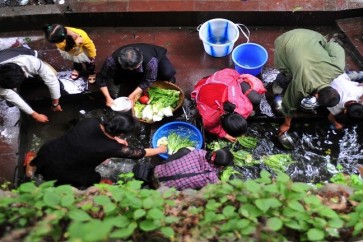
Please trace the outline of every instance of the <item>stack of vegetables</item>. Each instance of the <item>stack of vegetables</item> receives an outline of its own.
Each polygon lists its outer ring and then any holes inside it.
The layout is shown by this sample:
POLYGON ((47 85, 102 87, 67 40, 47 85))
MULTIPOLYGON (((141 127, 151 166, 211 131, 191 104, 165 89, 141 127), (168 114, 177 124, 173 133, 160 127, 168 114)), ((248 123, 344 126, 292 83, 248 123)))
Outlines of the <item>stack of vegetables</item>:
POLYGON ((165 89, 157 87, 150 87, 145 95, 141 97, 134 105, 134 115, 138 118, 147 122, 156 122, 161 120, 165 117, 173 116, 173 110, 178 104, 180 97, 180 91, 169 89, 165 89))
MULTIPOLYGON (((235 166, 240 167, 250 166, 257 165, 263 165, 276 172, 280 171, 284 172, 291 163, 295 163, 291 155, 292 154, 281 154, 267 155, 263 156, 258 160, 254 160, 252 153, 252 149, 256 148, 258 143, 258 139, 250 136, 242 136, 237 138, 237 142, 233 143, 228 142, 222 139, 213 140, 207 144, 207 148, 214 151, 223 148, 228 148, 233 155, 234 163, 235 166)), ((232 175, 238 173, 233 167, 226 167, 223 171, 221 175, 221 180, 224 181, 229 180, 232 175)))
POLYGON ((182 148, 193 148, 193 150, 196 146, 197 145, 195 141, 192 140, 188 137, 184 137, 174 132, 172 132, 167 136, 161 137, 157 142, 157 146, 163 145, 167 145, 168 149, 168 154, 171 155, 175 153, 182 148))

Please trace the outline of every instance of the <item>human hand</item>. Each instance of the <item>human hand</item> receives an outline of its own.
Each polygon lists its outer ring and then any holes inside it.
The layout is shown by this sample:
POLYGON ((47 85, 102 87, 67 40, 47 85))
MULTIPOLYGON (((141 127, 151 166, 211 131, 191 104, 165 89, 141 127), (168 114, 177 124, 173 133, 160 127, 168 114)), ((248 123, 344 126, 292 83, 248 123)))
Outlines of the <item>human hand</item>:
POLYGON ((231 142, 235 142, 237 139, 234 137, 227 134, 226 134, 224 138, 231 142))
POLYGON ((339 130, 343 129, 343 125, 337 122, 334 124, 335 129, 338 130, 339 130))
POLYGON ((289 130, 290 126, 291 125, 288 125, 284 123, 284 124, 281 125, 278 132, 278 135, 281 135, 285 133, 289 130))
POLYGON ((111 98, 107 98, 106 101, 106 106, 111 107, 112 103, 113 105, 114 100, 111 98))
POLYGON ((138 87, 127 97, 132 101, 133 105, 141 96, 143 92, 143 90, 139 87, 138 87))
POLYGON ((123 145, 128 146, 128 142, 127 141, 116 136, 114 138, 118 143, 123 145))
POLYGON ((46 115, 40 114, 36 112, 34 112, 30 115, 38 122, 44 123, 49 121, 48 117, 46 115))
POLYGON ((51 107, 52 111, 56 112, 60 112, 63 111, 61 105, 57 105, 56 107, 51 107))
POLYGON ((160 149, 161 153, 166 153, 168 151, 167 146, 163 144, 164 145, 160 145, 158 148, 160 149))

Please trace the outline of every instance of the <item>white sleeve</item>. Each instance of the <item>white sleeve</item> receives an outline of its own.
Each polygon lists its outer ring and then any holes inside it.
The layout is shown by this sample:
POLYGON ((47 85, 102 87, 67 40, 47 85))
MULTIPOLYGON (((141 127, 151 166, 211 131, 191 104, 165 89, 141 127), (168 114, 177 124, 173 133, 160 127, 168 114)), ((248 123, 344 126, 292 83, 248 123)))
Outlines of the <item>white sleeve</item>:
POLYGON ((10 89, 8 89, 0 88, 0 96, 6 100, 14 104, 20 109, 24 112, 29 115, 33 113, 34 111, 16 92, 10 89))
POLYGON ((13 63, 19 65, 23 70, 27 78, 28 77, 36 75, 39 75, 47 86, 50 92, 51 99, 59 99, 61 95, 60 92, 60 85, 56 75, 56 71, 48 64, 44 62, 38 58, 30 55, 20 55, 1 63, 13 63))
POLYGON ((60 86, 59 81, 56 75, 56 71, 48 64, 38 59, 41 63, 40 67, 38 71, 38 75, 41 77, 44 82, 48 87, 50 92, 50 95, 52 99, 59 99, 61 95, 60 92, 60 86))

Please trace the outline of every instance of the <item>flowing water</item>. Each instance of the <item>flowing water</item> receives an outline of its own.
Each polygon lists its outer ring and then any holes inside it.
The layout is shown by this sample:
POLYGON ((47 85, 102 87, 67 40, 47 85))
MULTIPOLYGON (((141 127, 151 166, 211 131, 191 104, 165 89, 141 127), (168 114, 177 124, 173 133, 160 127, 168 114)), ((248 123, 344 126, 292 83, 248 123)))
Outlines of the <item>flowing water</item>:
MULTIPOLYGON (((348 174, 357 174, 356 163, 363 163, 363 124, 347 127, 341 131, 331 129, 328 121, 319 121, 301 119, 293 121, 293 125, 289 132, 295 139, 295 150, 285 150, 278 141, 276 135, 279 126, 282 121, 274 115, 273 111, 266 97, 260 106, 261 112, 265 115, 265 119, 250 119, 247 135, 259 138, 258 146, 253 150, 253 158, 258 159, 265 155, 289 153, 296 162, 288 166, 286 171, 294 181, 299 181, 309 183, 314 183, 326 181, 337 172, 336 165, 340 164, 344 168, 344 172, 348 174)), ((30 140, 27 140, 27 150, 37 151, 42 144, 46 141, 60 136, 82 118, 93 117, 105 118, 113 112, 108 109, 104 109, 102 101, 103 97, 88 95, 75 95, 68 103, 64 102, 62 113, 48 113, 52 121, 46 124, 35 123, 29 126, 30 140), (79 110, 85 110, 85 114, 80 114, 79 110)), ((183 106, 173 117, 154 124, 140 123, 139 131, 126 138, 130 145, 141 148, 152 146, 151 141, 153 135, 157 128, 168 122, 177 120, 189 122, 195 125, 203 132, 200 121, 197 117, 195 105, 186 98, 183 106)), ((96 168, 104 176, 116 181, 119 174, 131 171, 136 161, 128 159, 110 158, 96 168)), ((237 168, 242 175, 237 176, 242 179, 257 178, 261 169, 266 167, 261 165, 257 166, 237 168)), ((274 80, 278 72, 272 68, 263 71, 262 78, 266 86, 274 80)), ((143 158, 137 162, 152 162, 160 160, 159 156, 151 158, 143 158)), ((206 133, 204 143, 209 142, 210 138, 206 133)), ((47 105, 43 113, 50 112, 47 105)))
MULTIPOLYGON (((327 122, 296 123, 290 133, 295 137, 296 147, 294 150, 286 150, 279 143, 275 137, 280 123, 268 122, 250 122, 247 135, 257 137, 259 140, 257 147, 253 150, 253 156, 256 160, 265 155, 269 155, 285 153, 290 153, 296 162, 292 164, 288 167, 286 172, 291 176, 294 181, 299 181, 309 183, 314 183, 326 181, 338 171, 334 168, 338 163, 344 167, 344 171, 349 174, 357 173, 356 166, 357 163, 363 163, 363 158, 362 139, 363 129, 362 125, 357 125, 348 127, 341 131, 332 130, 327 122)), ((108 115, 110 111, 105 109, 94 109, 96 110, 87 111, 85 115, 79 115, 72 119, 66 124, 58 125, 58 127, 47 128, 43 125, 31 126, 34 127, 30 150, 37 151, 42 144, 47 140, 58 136, 63 132, 70 128, 80 119, 90 117, 97 117, 104 118, 108 115), (46 128, 47 132, 41 131, 46 128), (39 133, 41 137, 37 136, 39 133)), ((115 181, 120 173, 124 173, 132 171, 135 161, 130 159, 110 158, 97 167, 96 169, 103 177, 107 177, 115 181)), ((161 124, 153 124, 153 125, 141 123, 138 132, 126 137, 129 144, 135 147, 151 147, 151 139, 154 132, 161 124)), ((185 106, 184 112, 180 112, 176 118, 177 120, 190 122, 200 127, 194 115, 196 113, 193 105, 185 106)), ((237 169, 242 173, 241 179, 253 178, 257 178, 261 169, 266 167, 261 165, 252 167, 245 167, 237 169)), ((151 158, 143 158, 137 162, 149 162, 153 159, 162 159, 159 157, 151 158)))

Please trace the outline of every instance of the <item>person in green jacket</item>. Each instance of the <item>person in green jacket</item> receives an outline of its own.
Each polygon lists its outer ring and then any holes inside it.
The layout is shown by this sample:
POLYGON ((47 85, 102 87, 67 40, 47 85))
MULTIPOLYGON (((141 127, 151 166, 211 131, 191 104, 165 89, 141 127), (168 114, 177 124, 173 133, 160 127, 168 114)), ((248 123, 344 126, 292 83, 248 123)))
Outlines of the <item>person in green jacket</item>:
POLYGON ((335 89, 328 86, 335 78, 344 73, 345 63, 345 53, 343 48, 333 41, 328 42, 324 36, 317 32, 306 29, 294 29, 279 36, 275 41, 274 63, 280 72, 275 82, 284 89, 284 84, 285 88, 282 101, 282 110, 285 120, 278 130, 279 135, 288 131, 290 127, 292 118, 299 106, 303 98, 310 96, 316 96, 319 106, 331 107, 336 105, 340 99, 339 95, 335 89))

